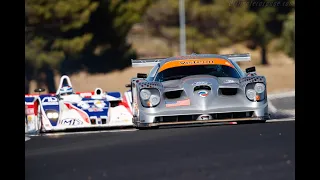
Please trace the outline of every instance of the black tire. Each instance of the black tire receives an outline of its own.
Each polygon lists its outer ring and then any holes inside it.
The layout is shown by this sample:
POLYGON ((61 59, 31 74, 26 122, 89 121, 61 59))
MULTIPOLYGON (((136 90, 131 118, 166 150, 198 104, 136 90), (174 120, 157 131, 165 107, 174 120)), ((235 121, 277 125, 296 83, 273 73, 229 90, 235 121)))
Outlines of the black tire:
POLYGON ((41 129, 43 129, 42 114, 41 109, 39 104, 38 109, 38 116, 37 114, 38 118, 37 117, 38 121, 38 123, 37 121, 39 129, 37 133, 40 134, 44 131, 41 129))
POLYGON ((136 127, 136 129, 141 130, 146 130, 159 129, 159 126, 153 126, 151 127, 136 127))
POLYGON ((237 124, 253 124, 260 123, 264 123, 267 121, 265 120, 251 120, 253 121, 249 120, 247 121, 238 121, 237 124))

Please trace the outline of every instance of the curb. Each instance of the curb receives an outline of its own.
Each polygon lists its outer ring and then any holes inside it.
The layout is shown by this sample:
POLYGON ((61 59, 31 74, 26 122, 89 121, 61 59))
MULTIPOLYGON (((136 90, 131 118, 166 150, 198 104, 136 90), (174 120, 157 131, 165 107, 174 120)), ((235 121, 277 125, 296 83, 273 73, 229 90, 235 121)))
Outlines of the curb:
POLYGON ((278 118, 276 119, 283 118, 288 118, 295 117, 295 109, 289 110, 279 110, 272 104, 271 100, 283 98, 290 97, 295 97, 295 90, 292 91, 284 92, 268 95, 268 104, 270 113, 273 119, 274 118, 278 118))
POLYGON ((273 94, 268 95, 268 99, 270 100, 275 99, 282 98, 295 96, 295 90, 292 91, 284 92, 273 94))

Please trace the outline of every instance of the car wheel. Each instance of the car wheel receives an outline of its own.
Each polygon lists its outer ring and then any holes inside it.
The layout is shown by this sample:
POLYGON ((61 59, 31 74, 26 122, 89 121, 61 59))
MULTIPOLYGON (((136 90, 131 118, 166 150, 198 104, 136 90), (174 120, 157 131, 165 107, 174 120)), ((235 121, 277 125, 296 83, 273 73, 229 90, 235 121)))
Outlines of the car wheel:
POLYGON ((159 126, 153 126, 151 127, 135 127, 139 130, 148 130, 155 129, 159 129, 159 126))
POLYGON ((239 124, 251 124, 260 123, 264 123, 267 121, 265 120, 251 120, 253 121, 249 120, 247 121, 240 121, 236 123, 239 124))

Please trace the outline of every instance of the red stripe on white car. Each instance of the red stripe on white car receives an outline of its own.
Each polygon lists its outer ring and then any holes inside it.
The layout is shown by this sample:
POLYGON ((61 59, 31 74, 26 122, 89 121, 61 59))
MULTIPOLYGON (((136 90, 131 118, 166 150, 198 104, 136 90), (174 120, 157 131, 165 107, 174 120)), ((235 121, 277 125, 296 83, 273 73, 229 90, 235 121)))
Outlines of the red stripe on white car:
POLYGON ((38 113, 38 106, 39 102, 37 100, 31 103, 26 103, 25 107, 25 111, 26 115, 37 115, 38 113))
POLYGON ((69 109, 73 109, 77 111, 84 120, 88 123, 90 123, 88 115, 83 111, 81 110, 69 103, 64 103, 69 109))
POLYGON ((119 101, 119 105, 122 105, 126 107, 128 111, 132 114, 131 107, 130 109, 128 98, 127 100, 127 96, 124 95, 123 99, 120 103, 119 101))
POLYGON ((90 98, 93 94, 94 96, 94 92, 76 92, 76 94, 80 94, 79 95, 85 98, 90 98))
MULTIPOLYGON (((38 94, 25 94, 25 97, 37 97, 40 95, 38 94)), ((57 94, 54 93, 49 93, 44 95, 53 95, 53 96, 57 94)))
POLYGON ((34 104, 30 104, 25 106, 25 111, 26 115, 34 115, 34 104))

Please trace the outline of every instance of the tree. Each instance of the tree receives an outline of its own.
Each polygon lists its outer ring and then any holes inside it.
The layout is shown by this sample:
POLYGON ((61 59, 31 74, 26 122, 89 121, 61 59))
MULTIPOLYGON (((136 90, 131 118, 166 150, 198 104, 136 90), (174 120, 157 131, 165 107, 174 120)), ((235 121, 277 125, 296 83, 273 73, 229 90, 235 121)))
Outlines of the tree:
POLYGON ((267 53, 267 46, 270 41, 275 37, 279 37, 282 31, 282 24, 285 19, 287 14, 292 10, 294 1, 290 0, 281 0, 277 1, 267 0, 257 0, 249 3, 249 10, 256 13, 255 27, 252 34, 250 38, 254 45, 251 47, 261 46, 261 64, 266 65, 268 64, 267 53))
POLYGON ((134 24, 140 22, 142 16, 151 3, 152 0, 133 0, 129 1, 119 0, 92 0, 98 2, 101 4, 92 15, 88 24, 84 27, 84 31, 89 32, 94 35, 91 42, 87 47, 83 55, 83 63, 90 73, 103 72, 107 72, 114 69, 123 69, 131 64, 130 58, 136 58, 136 53, 127 42, 127 35, 134 24))
POLYGON ((123 68, 129 65, 131 57, 135 57, 134 51, 126 41, 126 37, 133 24, 139 22, 143 14, 152 0, 47 0, 28 0, 25 5, 26 7, 26 13, 25 17, 26 21, 25 45, 26 63, 26 77, 27 81, 36 78, 39 86, 47 85, 49 92, 54 92, 55 88, 53 79, 54 69, 64 74, 70 74, 84 69, 90 72, 105 72, 117 68, 123 68))
POLYGON ((282 48, 286 54, 290 57, 295 58, 295 11, 292 11, 288 16, 286 21, 283 24, 283 29, 281 37, 281 44, 282 48))
POLYGON ((33 78, 37 77, 38 86, 47 85, 49 92, 55 92, 55 86, 53 78, 53 71, 58 68, 61 62, 68 56, 76 58, 92 38, 93 35, 89 33, 75 33, 87 23, 92 12, 98 7, 99 3, 88 0, 66 0, 62 1, 56 0, 29 0, 25 2, 26 15, 25 16, 26 21, 25 42, 25 59, 28 70, 28 74, 25 75, 28 82, 33 78))
MULTIPOLYGON (((251 31, 255 24, 255 13, 247 11, 247 6, 231 6, 229 2, 224 0, 203 0, 199 1, 185 0, 186 12, 186 20, 187 48, 189 51, 195 51, 199 53, 216 53, 220 47, 229 45, 236 42, 242 41, 250 37, 251 31)), ((145 17, 145 22, 147 25, 148 29, 153 35, 163 37, 167 40, 169 45, 173 47, 174 42, 178 42, 179 30, 179 10, 178 1, 174 0, 162 0, 158 1, 155 1, 148 10, 145 17)))

